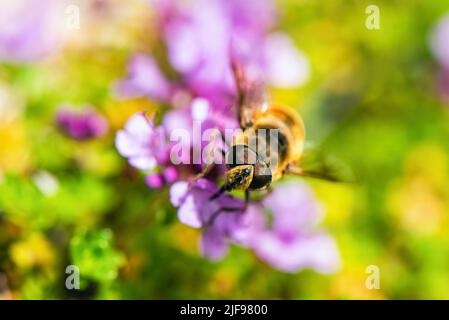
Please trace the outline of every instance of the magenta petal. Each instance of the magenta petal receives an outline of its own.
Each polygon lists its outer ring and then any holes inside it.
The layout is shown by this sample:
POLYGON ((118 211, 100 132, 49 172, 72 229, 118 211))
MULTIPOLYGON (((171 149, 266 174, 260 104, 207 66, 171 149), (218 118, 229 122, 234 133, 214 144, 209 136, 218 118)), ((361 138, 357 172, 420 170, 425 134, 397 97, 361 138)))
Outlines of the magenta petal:
POLYGON ((166 32, 166 36, 169 52, 169 59, 172 64, 179 72, 186 73, 193 71, 199 64, 201 57, 200 48, 197 43, 195 35, 197 34, 190 24, 184 22, 168 25, 166 32))
POLYGON ((233 25, 244 30, 250 30, 254 32, 262 33, 268 29, 274 24, 276 17, 276 8, 274 2, 271 0, 247 0, 243 1, 239 0, 227 0, 223 2, 229 11, 229 14, 233 22, 233 25))
POLYGON ((245 246, 251 247, 256 246, 258 241, 258 237, 260 233, 265 231, 265 219, 262 207, 255 204, 251 204, 244 213, 243 213, 239 222, 239 227, 232 230, 232 239, 239 244, 245 246))
POLYGON ((118 150, 122 155, 128 158, 130 164, 135 167, 142 170, 150 170, 156 167, 157 165, 165 162, 167 157, 167 146, 165 142, 165 133, 164 129, 159 127, 154 128, 154 124, 152 119, 147 119, 144 113, 139 113, 132 116, 125 125, 125 129, 117 132, 115 143, 118 150))
POLYGON ((178 182, 173 184, 170 189, 170 202, 171 202, 173 206, 178 207, 180 206, 186 195, 188 191, 188 182, 184 181, 180 181, 178 182))
POLYGON ((449 15, 446 16, 439 22, 431 36, 431 47, 434 54, 439 61, 445 68, 449 70, 449 15))
POLYGON ((168 100, 170 95, 171 87, 170 83, 167 80, 152 57, 141 54, 135 54, 132 58, 128 68, 128 76, 127 78, 116 83, 116 91, 121 98, 133 98, 147 96, 163 101, 168 100))
POLYGON ((168 183, 172 183, 176 181, 178 179, 179 175, 177 170, 176 167, 172 166, 168 166, 170 167, 165 168, 163 172, 163 176, 166 182, 168 183))
POLYGON ((168 111, 164 116, 162 123, 167 132, 171 133, 175 130, 185 130, 189 134, 192 130, 192 120, 188 110, 175 110, 171 111, 168 111))
POLYGON ((178 217, 179 219, 182 223, 195 228, 199 228, 202 226, 202 222, 200 216, 199 208, 198 208, 194 198, 192 195, 188 195, 178 210, 178 217))
POLYGON ((154 124, 148 119, 146 117, 144 113, 138 113, 129 118, 125 126, 126 131, 127 131, 134 136, 134 137, 139 138, 144 140, 149 138, 153 131, 154 124))
POLYGON ((64 106, 59 108, 56 117, 56 121, 59 127, 64 133, 73 138, 82 140, 100 137, 106 133, 108 129, 108 124, 105 118, 99 114, 91 107, 85 107, 82 109, 74 109, 64 106))
POLYGON ((329 274, 337 272, 341 266, 341 260, 336 242, 333 238, 326 234, 322 233, 323 234, 316 234, 308 238, 302 249, 303 250, 308 252, 308 267, 313 269, 324 274, 329 274))
POLYGON ((141 170, 150 170, 154 169, 157 165, 157 162, 155 158, 146 156, 135 156, 130 158, 129 159, 129 163, 134 167, 141 170))
POLYGON ((200 242, 200 246, 202 254, 206 257, 212 260, 218 260, 224 257, 228 250, 228 244, 226 238, 222 235, 216 232, 212 229, 210 229, 205 231, 202 235, 200 242))
POLYGON ((304 84, 308 80, 310 72, 309 63, 307 59, 295 46, 290 38, 285 35, 277 33, 269 36, 265 41, 265 50, 266 75, 269 82, 274 86, 288 88, 299 86, 304 84))
POLYGON ((303 229, 308 229, 316 225, 321 217, 321 212, 320 207, 311 189, 303 182, 296 180, 291 180, 278 185, 263 201, 264 206, 272 212, 274 216, 273 223, 273 227, 279 231, 289 231, 294 234, 303 229), (285 199, 289 199, 289 201, 285 201, 285 199))
POLYGON ((293 273, 301 270, 305 268, 310 268, 322 273, 332 273, 337 271, 340 266, 340 259, 337 247, 333 239, 326 235, 320 234, 309 236, 299 236, 295 238, 287 240, 270 232, 267 232, 260 236, 255 252, 260 258, 279 270, 293 273))
POLYGON ((0 11, 0 18, 3 27, 0 30, 0 61, 7 61, 20 63, 25 62, 33 62, 45 58, 60 49, 63 39, 63 34, 59 26, 60 8, 57 0, 39 0, 39 11, 32 7, 35 3, 31 1, 15 1, 14 3, 2 4, 0 11))
POLYGON ((138 154, 143 151, 142 150, 142 146, 139 142, 134 139, 134 137, 127 132, 123 130, 121 130, 117 132, 115 140, 115 144, 117 149, 121 155, 125 157, 129 157, 138 154))
POLYGON ((153 173, 146 176, 145 179, 146 184, 151 188, 157 189, 162 187, 164 184, 164 180, 161 174, 157 173, 153 173))

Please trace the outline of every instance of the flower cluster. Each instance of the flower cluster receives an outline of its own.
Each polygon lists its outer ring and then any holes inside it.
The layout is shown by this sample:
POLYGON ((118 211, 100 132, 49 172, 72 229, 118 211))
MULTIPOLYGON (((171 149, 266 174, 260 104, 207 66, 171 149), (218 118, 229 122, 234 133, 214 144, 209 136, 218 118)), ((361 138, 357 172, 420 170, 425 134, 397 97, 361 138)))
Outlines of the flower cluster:
POLYGON ((186 182, 178 182, 172 186, 170 196, 172 204, 178 208, 178 217, 181 222, 195 228, 204 228, 201 240, 201 248, 204 255, 212 259, 220 259, 226 254, 229 241, 252 249, 263 260, 282 271, 289 272, 294 272, 308 267, 324 273, 334 272, 340 264, 337 248, 334 240, 325 233, 316 229, 317 224, 321 217, 321 210, 309 188, 303 183, 296 181, 291 181, 279 185, 268 195, 259 202, 252 203, 247 210, 243 210, 243 201, 227 195, 221 197, 215 201, 209 201, 210 196, 217 192, 217 186, 208 180, 202 179, 190 185, 186 182), (222 208, 234 208, 238 210, 217 214, 222 208))
MULTIPOLYGON (((209 200, 217 191, 218 175, 209 175, 204 179, 192 182, 192 178, 201 168, 201 164, 173 166, 169 152, 173 146, 170 136, 174 129, 183 129, 190 134, 194 130, 192 122, 201 122, 201 131, 211 128, 230 129, 239 127, 235 115, 236 86, 232 74, 231 61, 244 65, 250 79, 263 78, 268 85, 287 88, 296 87, 304 83, 309 75, 307 59, 294 45, 289 37, 279 32, 271 33, 277 17, 272 2, 268 0, 194 0, 187 7, 177 0, 159 1, 151 1, 156 14, 159 34, 167 53, 166 60, 177 76, 169 77, 156 58, 147 54, 137 53, 130 60, 126 76, 115 84, 114 91, 121 99, 145 97, 169 107, 159 125, 142 113, 131 116, 124 128, 117 133, 116 140, 117 150, 136 168, 147 172, 146 182, 152 189, 173 183, 170 190, 171 203, 178 208, 178 217, 181 222, 192 227, 202 229, 201 248, 204 255, 214 260, 224 257, 230 242, 252 249, 263 260, 275 267, 286 272, 294 272, 306 267, 325 273, 335 271, 339 264, 338 251, 334 242, 327 234, 316 229, 320 211, 318 203, 309 189, 301 182, 280 183, 274 190, 260 201, 252 202, 245 211, 243 200, 224 194, 214 200, 209 200)), ((191 151, 201 147, 187 140, 191 151)))

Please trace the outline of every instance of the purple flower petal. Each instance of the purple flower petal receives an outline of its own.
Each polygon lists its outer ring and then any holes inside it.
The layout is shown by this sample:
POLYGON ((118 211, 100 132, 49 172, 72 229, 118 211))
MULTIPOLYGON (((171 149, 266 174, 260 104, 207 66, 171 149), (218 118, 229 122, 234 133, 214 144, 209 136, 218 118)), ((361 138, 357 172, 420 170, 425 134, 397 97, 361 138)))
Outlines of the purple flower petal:
POLYGON ((297 233, 298 230, 307 229, 317 224, 322 215, 320 209, 320 207, 309 187, 303 182, 296 180, 291 180, 278 185, 263 201, 264 206, 272 212, 275 217, 273 223, 273 227, 279 231, 297 233), (289 201, 284 200, 289 199, 289 201))
POLYGON ((291 39, 285 35, 279 33, 273 34, 266 38, 264 50, 265 58, 265 68, 268 81, 274 86, 288 88, 299 86, 304 84, 308 80, 310 72, 309 63, 307 59, 294 45, 291 39))
POLYGON ((161 71, 152 57, 141 54, 135 54, 132 58, 128 68, 128 75, 126 79, 117 82, 115 90, 121 98, 133 98, 147 96, 158 100, 165 101, 169 100, 171 89, 171 85, 166 79, 161 71))
POLYGON ((128 132, 124 130, 121 130, 117 132, 116 137, 115 144, 116 142, 116 147, 121 155, 127 157, 133 156, 143 152, 143 147, 139 140, 135 139, 135 137, 128 132))
POLYGON ((200 244, 201 251, 203 255, 211 260, 218 260, 224 257, 228 250, 228 243, 225 237, 215 231, 212 228, 207 230, 203 233, 201 237, 200 244))
POLYGON ((317 234, 309 236, 304 236, 298 237, 288 240, 283 239, 273 233, 267 232, 259 237, 259 243, 255 250, 257 255, 263 260, 280 270, 287 272, 296 272, 306 268, 311 268, 322 273, 332 273, 338 270, 340 263, 337 247, 333 239, 326 235, 322 234, 317 234))
POLYGON ((2 22, 2 28, 0 28, 0 60, 14 62, 30 62, 42 59, 57 51, 61 45, 62 41, 62 33, 59 25, 60 21, 60 8, 57 0, 41 0, 39 3, 40 10, 35 10, 33 1, 29 0, 18 0, 13 3, 7 2, 0 5, 0 19, 2 22))
POLYGON ((166 161, 168 154, 168 147, 165 142, 165 136, 163 128, 155 128, 153 120, 147 119, 144 113, 137 113, 129 119, 125 126, 125 129, 117 132, 115 143, 117 149, 121 155, 128 158, 130 164, 135 167, 142 170, 150 170, 156 167, 157 165, 166 161))
POLYGON ((135 137, 142 139, 146 139, 151 135, 153 131, 154 125, 153 121, 146 118, 145 114, 140 112, 134 115, 130 118, 128 120, 125 126, 125 130, 135 137))
POLYGON ((279 270, 287 272, 296 272, 305 268, 311 268, 319 272, 326 273, 334 272, 339 268, 340 260, 337 247, 333 239, 323 232, 317 232, 312 228, 316 222, 319 211, 314 197, 310 190, 301 182, 292 180, 276 186, 272 193, 259 204, 252 204, 243 216, 238 228, 233 231, 232 236, 235 241, 253 249, 257 256, 279 270))
POLYGON ((187 182, 177 182, 171 188, 170 193, 171 203, 178 207, 178 216, 180 221, 185 224, 195 228, 204 227, 204 234, 201 243, 202 252, 208 257, 212 259, 217 259, 226 253, 227 243, 231 240, 230 237, 235 229, 239 227, 239 222, 242 215, 243 208, 243 202, 228 195, 224 195, 214 200, 209 199, 218 190, 217 186, 205 179, 201 179, 197 181, 193 181, 189 187, 187 182), (217 215, 219 208, 242 208, 242 210, 234 212, 222 212, 217 215))
POLYGON ((157 165, 157 161, 154 157, 142 156, 135 156, 131 158, 129 158, 129 163, 134 167, 141 170, 150 170, 154 169, 157 165))
POLYGON ((200 209, 196 200, 193 195, 188 195, 184 200, 184 201, 178 210, 178 217, 181 223, 182 223, 195 228, 200 228, 203 224, 200 214, 200 209))
POLYGON ((176 182, 179 176, 177 169, 173 166, 168 166, 170 167, 165 168, 163 172, 163 176, 166 182, 169 183, 171 183, 176 182))
POLYGON ((434 30, 431 36, 431 48, 435 56, 442 65, 449 71, 449 15, 443 18, 438 24, 434 30))
POLYGON ((193 25, 184 21, 179 22, 168 25, 166 29, 166 36, 169 52, 169 58, 171 63, 179 72, 186 73, 193 72, 199 65, 201 52, 196 40, 196 31, 193 25))
POLYGON ((170 191, 170 202, 171 202, 173 206, 178 207, 181 205, 188 191, 188 182, 183 181, 179 181, 171 186, 170 191))
POLYGON ((59 108, 56 117, 57 124, 62 131, 69 136, 75 139, 83 140, 95 138, 103 136, 108 131, 108 124, 105 118, 97 113, 96 113, 94 109, 90 107, 85 107, 79 110, 77 110, 64 106, 59 108))
POLYGON ((276 18, 276 9, 272 0, 248 0, 244 1, 238 0, 227 0, 222 2, 227 9, 231 20, 234 26, 240 30, 250 30, 261 33, 266 31, 274 25, 276 18))
POLYGON ((164 184, 164 180, 162 175, 158 173, 153 173, 146 176, 145 179, 146 184, 151 188, 157 189, 162 187, 164 184))

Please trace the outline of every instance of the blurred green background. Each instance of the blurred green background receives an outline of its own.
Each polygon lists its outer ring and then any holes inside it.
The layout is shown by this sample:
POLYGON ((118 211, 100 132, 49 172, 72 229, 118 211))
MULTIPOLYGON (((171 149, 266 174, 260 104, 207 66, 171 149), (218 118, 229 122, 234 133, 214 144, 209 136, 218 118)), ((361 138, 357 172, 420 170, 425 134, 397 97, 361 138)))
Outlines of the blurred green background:
POLYGON ((262 263, 249 251, 233 245, 229 255, 220 262, 210 262, 200 256, 197 246, 199 232, 177 222, 176 209, 169 204, 167 189, 153 190, 147 187, 141 174, 130 168, 114 147, 114 134, 134 112, 151 107, 151 102, 140 100, 117 101, 110 95, 111 83, 124 75, 127 58, 137 50, 151 52, 154 46, 147 22, 152 13, 142 4, 131 2, 114 5, 129 6, 125 17, 92 21, 88 27, 95 31, 73 36, 60 54, 44 63, 20 65, 0 64, 1 103, 11 105, 0 113, 0 278, 3 298, 36 299, 74 298, 215 299, 400 299, 449 298, 449 150, 449 104, 439 99, 436 89, 438 67, 429 50, 429 36, 437 21, 449 11, 449 2, 417 0, 375 1, 343 1, 281 0, 277 2, 280 12, 279 29, 288 33, 311 61, 311 79, 302 89, 271 91, 272 99, 295 106, 304 117, 309 140, 348 163, 360 177, 361 184, 354 186, 309 181, 326 210, 324 226, 337 240, 344 263, 341 271, 333 275, 323 275, 307 270, 294 274, 284 274, 262 263), (108 119, 111 129, 106 137, 88 142, 78 142, 62 135, 54 126, 54 112, 61 103, 91 104, 108 119), (71 263, 81 267, 82 290, 65 290, 65 267, 71 263), (370 3, 380 7, 380 30, 367 30, 365 9, 370 3), (368 290, 365 285, 368 265, 380 266, 380 289, 368 290), (58 183, 57 192, 45 195, 39 188, 39 179, 48 174, 58 183))

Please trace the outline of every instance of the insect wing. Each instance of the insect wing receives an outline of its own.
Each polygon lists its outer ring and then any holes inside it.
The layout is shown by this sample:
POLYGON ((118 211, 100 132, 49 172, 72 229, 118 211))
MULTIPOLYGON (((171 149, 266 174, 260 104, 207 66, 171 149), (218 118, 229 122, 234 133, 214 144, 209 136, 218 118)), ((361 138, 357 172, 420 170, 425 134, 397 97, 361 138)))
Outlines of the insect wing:
POLYGON ((335 182, 354 183, 358 181, 353 171, 345 164, 336 158, 315 149, 309 149, 304 152, 304 154, 299 164, 299 168, 291 168, 291 173, 314 178, 335 182))
POLYGON ((254 115, 258 112, 264 112, 268 107, 269 98, 265 83, 259 78, 254 76, 250 77, 246 72, 241 65, 234 63, 232 67, 237 90, 237 108, 240 126, 244 129, 251 126, 254 115))

